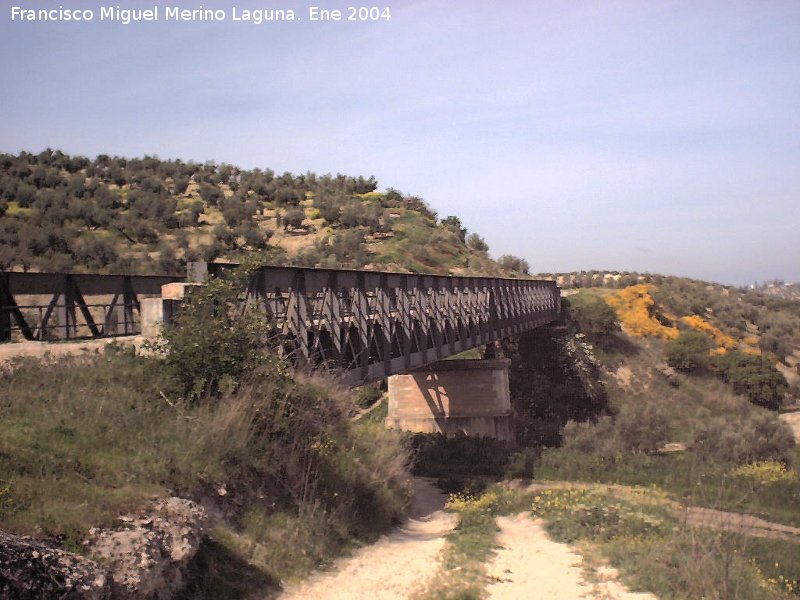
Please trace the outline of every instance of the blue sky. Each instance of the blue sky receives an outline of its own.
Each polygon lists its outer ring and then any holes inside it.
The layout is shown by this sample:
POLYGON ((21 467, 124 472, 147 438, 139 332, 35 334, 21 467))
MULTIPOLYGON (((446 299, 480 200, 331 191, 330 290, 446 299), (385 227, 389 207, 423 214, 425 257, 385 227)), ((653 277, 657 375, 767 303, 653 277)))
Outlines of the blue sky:
POLYGON ((390 21, 311 23, 307 7, 346 8, 347 2, 160 1, 162 21, 127 25, 99 20, 99 6, 152 7, 156 2, 69 0, 3 0, 0 21, 0 151, 56 149, 91 156, 101 153, 222 162, 281 171, 375 175, 382 185, 422 196, 443 216, 454 214, 486 239, 494 256, 509 253, 525 257, 535 271, 611 269, 659 272, 743 285, 774 278, 800 280, 800 1, 611 1, 513 2, 398 0, 378 5, 391 8, 390 21), (96 10, 93 22, 11 22, 11 6, 96 10), (293 8, 302 21, 256 24, 231 21, 233 5, 241 9, 293 8), (164 22, 164 6, 226 8, 227 20, 220 22, 164 22))

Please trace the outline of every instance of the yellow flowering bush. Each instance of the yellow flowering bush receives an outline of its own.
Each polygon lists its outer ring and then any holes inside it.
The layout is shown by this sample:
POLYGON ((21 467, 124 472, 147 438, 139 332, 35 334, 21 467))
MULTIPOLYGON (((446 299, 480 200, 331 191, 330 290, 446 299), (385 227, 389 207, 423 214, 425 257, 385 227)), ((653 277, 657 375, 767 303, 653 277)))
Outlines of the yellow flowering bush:
POLYGON ((783 463, 776 461, 769 460, 767 461, 760 461, 743 465, 731 471, 731 475, 735 477, 745 479, 765 485, 772 485, 780 483, 793 483, 798 481, 798 475, 796 471, 788 468, 783 463))
POLYGON ((675 339, 678 335, 677 328, 665 325, 656 318, 655 302, 651 294, 653 287, 647 284, 638 284, 623 289, 607 297, 607 301, 615 310, 622 326, 628 334, 637 337, 653 336, 668 339, 675 339))
POLYGON ((696 315, 685 316, 680 318, 680 322, 695 330, 702 332, 711 337, 718 347, 726 350, 733 348, 737 345, 736 340, 709 323, 701 317, 696 315))

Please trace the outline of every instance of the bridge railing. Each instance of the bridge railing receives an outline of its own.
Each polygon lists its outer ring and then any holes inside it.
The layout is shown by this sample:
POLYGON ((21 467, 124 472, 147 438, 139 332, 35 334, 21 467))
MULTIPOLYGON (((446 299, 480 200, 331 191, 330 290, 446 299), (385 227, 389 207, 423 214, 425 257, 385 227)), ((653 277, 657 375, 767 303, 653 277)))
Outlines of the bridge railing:
POLYGON ((147 296, 161 296, 161 285, 183 280, 183 278, 158 276, 36 273, 0 272, 0 342, 18 338, 29 340, 48 341, 130 335, 140 333, 140 298, 147 296))
MULTIPOLYGON (((540 326, 558 319, 560 311, 560 292, 555 282, 538 280, 424 275, 379 272, 276 267, 264 267, 254 273, 247 287, 245 302, 258 307, 266 313, 285 342, 286 350, 297 359, 315 364, 322 363, 342 372, 345 380, 352 384, 388 377, 540 326)), ((189 278, 198 280, 222 267, 200 263, 189 278)))

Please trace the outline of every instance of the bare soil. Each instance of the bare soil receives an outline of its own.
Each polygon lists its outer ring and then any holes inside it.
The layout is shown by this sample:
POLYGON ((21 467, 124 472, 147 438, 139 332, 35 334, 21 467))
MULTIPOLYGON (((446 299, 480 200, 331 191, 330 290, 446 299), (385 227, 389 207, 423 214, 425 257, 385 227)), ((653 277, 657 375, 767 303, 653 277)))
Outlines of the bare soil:
POLYGON ((103 352, 106 345, 113 343, 131 345, 139 348, 146 338, 138 336, 132 336, 55 343, 34 341, 14 342, 0 344, 0 365, 10 362, 13 358, 30 357, 37 358, 50 357, 54 358, 71 355, 82 355, 103 352))
POLYGON ((783 420, 791 427, 794 434, 795 440, 800 444, 800 411, 791 412, 782 414, 779 417, 783 420))
POLYGON ((492 583, 488 586, 489 600, 558 600, 583 598, 610 600, 657 600, 652 594, 631 593, 617 580, 618 574, 614 569, 604 568, 598 572, 597 582, 586 579, 582 556, 568 546, 552 541, 546 532, 541 519, 531 520, 529 513, 521 513, 515 516, 498 517, 497 522, 500 529, 497 553, 488 570, 492 583))
POLYGON ((429 480, 415 479, 413 483, 414 491, 414 501, 409 519, 406 523, 374 544, 361 549, 351 557, 338 561, 330 572, 321 573, 302 583, 288 587, 279 598, 283 600, 374 600, 406 598, 421 590, 437 570, 439 555, 445 544, 444 536, 456 525, 456 516, 443 511, 445 496, 429 480))

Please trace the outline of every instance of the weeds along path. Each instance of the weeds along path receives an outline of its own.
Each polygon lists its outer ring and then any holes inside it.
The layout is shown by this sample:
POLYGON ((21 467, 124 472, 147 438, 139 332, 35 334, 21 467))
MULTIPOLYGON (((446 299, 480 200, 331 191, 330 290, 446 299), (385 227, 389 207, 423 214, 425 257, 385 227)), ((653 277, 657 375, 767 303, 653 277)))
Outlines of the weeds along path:
MULTIPOLYGON (((800 543, 800 528, 767 521, 752 515, 725 511, 695 506, 688 506, 676 501, 667 501, 676 513, 684 518, 686 523, 694 527, 699 527, 745 534, 749 536, 768 539, 783 539, 800 543)), ((554 481, 533 484, 528 487, 529 491, 537 491, 558 488, 593 489, 603 489, 617 492, 624 496, 636 488, 617 484, 604 484, 554 481)))
POLYGON ((279 598, 283 600, 374 600, 406 598, 425 586, 427 580, 437 572, 439 555, 445 544, 444 536, 456 526, 457 516, 443 512, 446 497, 428 480, 414 478, 413 483, 414 500, 409 520, 403 525, 374 544, 359 550, 354 556, 336 562, 332 571, 317 575, 295 586, 289 586, 279 598))
POLYGON ((617 582, 617 572, 612 569, 599 569, 597 582, 588 581, 584 574, 582 557, 566 545, 552 541, 540 520, 533 521, 526 511, 515 516, 501 516, 496 520, 500 531, 497 538, 496 556, 488 566, 489 584, 487 588, 489 600, 516 600, 520 599, 537 600, 593 599, 616 600, 657 600, 653 595, 628 592, 626 588, 617 582))

